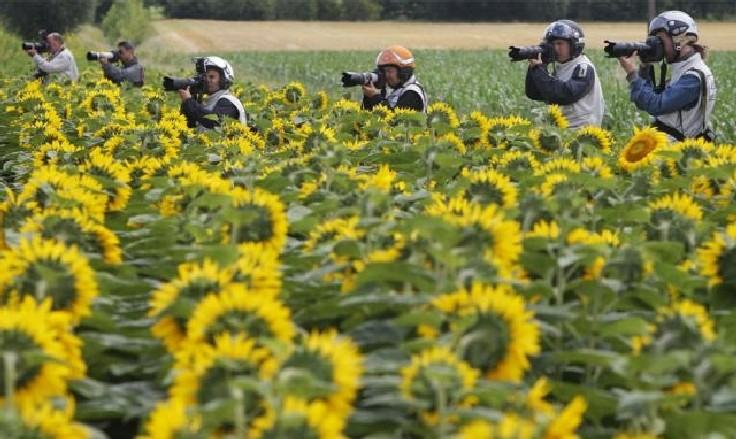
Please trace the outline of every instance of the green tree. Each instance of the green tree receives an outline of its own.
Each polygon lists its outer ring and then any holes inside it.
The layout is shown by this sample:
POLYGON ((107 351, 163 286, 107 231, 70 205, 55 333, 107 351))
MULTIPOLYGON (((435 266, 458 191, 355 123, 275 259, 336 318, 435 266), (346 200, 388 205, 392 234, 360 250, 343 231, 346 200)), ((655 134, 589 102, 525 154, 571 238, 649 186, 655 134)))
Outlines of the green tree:
POLYGON ((105 15, 102 24, 103 31, 108 39, 113 42, 124 40, 138 44, 142 42, 151 31, 150 19, 148 11, 144 6, 142 0, 116 0, 105 15))
POLYGON ((63 33, 67 33, 74 30, 80 25, 91 21, 95 12, 96 0, 50 0, 40 1, 32 0, 28 1, 18 0, 1 0, 0 5, 0 19, 7 28, 26 38, 35 37, 38 30, 42 29, 63 33))

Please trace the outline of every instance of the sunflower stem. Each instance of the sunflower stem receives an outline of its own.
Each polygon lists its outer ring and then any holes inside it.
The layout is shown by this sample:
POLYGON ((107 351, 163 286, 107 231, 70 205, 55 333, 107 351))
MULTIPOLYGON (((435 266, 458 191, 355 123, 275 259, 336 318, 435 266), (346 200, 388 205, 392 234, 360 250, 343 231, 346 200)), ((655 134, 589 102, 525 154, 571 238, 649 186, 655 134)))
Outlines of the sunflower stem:
POLYGON ((236 437, 245 437, 246 431, 245 427, 246 425, 246 421, 244 413, 245 410, 243 400, 244 395, 242 389, 236 387, 231 389, 232 394, 235 400, 234 419, 235 426, 236 432, 236 437))
POLYGON ((446 411, 445 390, 436 380, 432 380, 432 385, 435 391, 435 406, 437 407, 438 415, 438 431, 440 439, 447 437, 446 415, 446 411))
POLYGON ((13 351, 3 351, 4 381, 5 386, 4 392, 6 408, 8 410, 12 410, 13 406, 14 389, 15 379, 15 369, 17 361, 17 353, 13 351))

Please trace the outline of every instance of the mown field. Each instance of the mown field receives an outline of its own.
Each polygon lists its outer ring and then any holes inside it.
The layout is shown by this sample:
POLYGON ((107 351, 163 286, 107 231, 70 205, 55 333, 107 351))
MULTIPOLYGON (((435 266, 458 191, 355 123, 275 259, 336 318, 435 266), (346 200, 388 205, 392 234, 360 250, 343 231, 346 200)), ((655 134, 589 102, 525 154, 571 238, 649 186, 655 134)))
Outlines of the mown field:
MULTIPOLYGON (((42 87, 21 75, 30 63, 10 36, 0 35, 0 162, 0 405, 0 438, 475 438, 726 438, 736 436, 736 156, 731 53, 715 52, 712 62, 719 83, 718 142, 667 143, 627 101, 625 85, 612 62, 592 53, 602 72, 610 112, 604 129, 569 130, 558 109, 533 106, 522 95, 523 66, 510 64, 499 51, 418 51, 422 77, 433 99, 428 114, 363 110, 336 85, 342 68, 369 69, 373 52, 228 53, 240 80, 234 89, 251 117, 248 128, 231 123, 218 131, 199 133, 186 127, 175 96, 156 86, 163 72, 181 73, 188 62, 179 55, 148 52, 150 85, 141 90, 120 88, 103 80, 95 64, 85 68, 79 84, 42 87)), ((83 49, 72 46, 81 65, 83 49)), ((82 34, 69 42, 82 45, 82 34)))

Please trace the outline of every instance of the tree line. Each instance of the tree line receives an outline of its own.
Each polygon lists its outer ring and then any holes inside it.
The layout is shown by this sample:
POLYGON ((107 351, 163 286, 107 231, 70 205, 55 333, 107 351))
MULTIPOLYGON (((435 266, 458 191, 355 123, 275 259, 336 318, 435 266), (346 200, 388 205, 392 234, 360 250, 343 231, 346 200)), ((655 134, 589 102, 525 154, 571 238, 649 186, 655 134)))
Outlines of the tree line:
MULTIPOLYGON (((562 17, 583 21, 645 21, 648 17, 648 0, 143 0, 144 6, 156 8, 169 18, 181 18, 235 20, 378 20, 468 21, 550 21, 562 17)), ((117 3, 119 9, 130 8, 127 0, 3 0, 0 4, 0 21, 5 27, 26 37, 32 37, 37 30, 43 28, 66 32, 85 22, 102 23, 107 13, 117 3)), ((656 10, 677 9, 687 11, 698 19, 736 19, 736 0, 656 0, 656 10)))

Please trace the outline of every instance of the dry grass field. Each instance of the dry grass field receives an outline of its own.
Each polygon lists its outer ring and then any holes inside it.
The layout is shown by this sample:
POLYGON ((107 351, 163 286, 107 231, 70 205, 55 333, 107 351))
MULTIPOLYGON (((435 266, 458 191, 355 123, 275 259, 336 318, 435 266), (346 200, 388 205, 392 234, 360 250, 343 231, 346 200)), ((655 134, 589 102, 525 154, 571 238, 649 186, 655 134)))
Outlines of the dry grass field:
MULTIPOLYGON (((163 47, 180 52, 223 51, 256 51, 355 50, 373 50, 396 42, 415 49, 463 49, 506 48, 510 44, 532 44, 537 43, 546 23, 432 23, 410 22, 238 22, 204 20, 161 20, 154 23, 156 34, 144 44, 145 49, 155 51, 163 47)), ((644 23, 599 23, 583 23, 589 47, 602 49, 604 40, 641 40, 646 31, 644 23)), ((701 27, 702 41, 715 50, 736 50, 736 22, 702 22, 701 27)))

